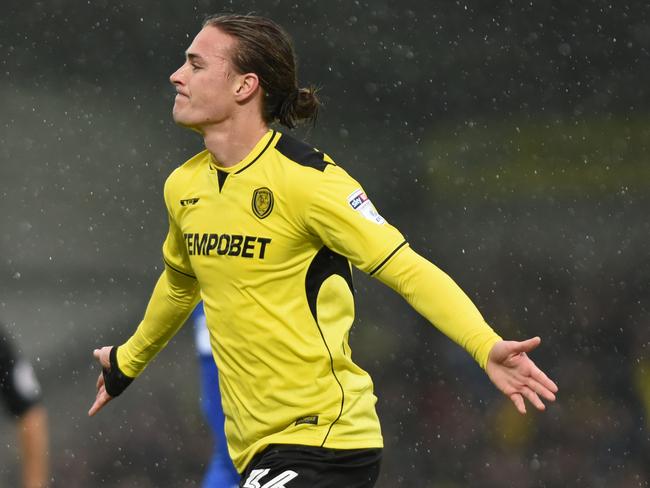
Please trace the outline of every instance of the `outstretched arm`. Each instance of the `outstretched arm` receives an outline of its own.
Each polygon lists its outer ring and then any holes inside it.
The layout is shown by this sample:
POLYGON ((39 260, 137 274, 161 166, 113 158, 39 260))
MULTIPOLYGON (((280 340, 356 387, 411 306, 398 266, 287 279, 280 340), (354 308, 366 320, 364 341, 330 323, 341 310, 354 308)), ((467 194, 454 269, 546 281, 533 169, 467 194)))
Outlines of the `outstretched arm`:
POLYGON ((100 364, 103 370, 97 381, 97 392, 95 400, 88 413, 91 417, 128 386, 131 380, 139 375, 160 350, 162 350, 183 324, 199 300, 199 287, 196 279, 166 267, 156 285, 142 321, 131 338, 111 355, 114 346, 107 346, 94 350, 93 355, 100 364))
POLYGON ((554 401, 558 388, 525 354, 537 347, 541 341, 538 337, 523 342, 503 341, 484 320, 480 313, 469 298, 451 278, 434 265, 409 248, 402 248, 375 276, 402 295, 414 308, 447 336, 466 349, 485 370, 493 383, 512 400, 519 412, 525 413, 524 398, 528 399, 535 407, 541 410, 545 408, 540 396, 547 401, 554 401))

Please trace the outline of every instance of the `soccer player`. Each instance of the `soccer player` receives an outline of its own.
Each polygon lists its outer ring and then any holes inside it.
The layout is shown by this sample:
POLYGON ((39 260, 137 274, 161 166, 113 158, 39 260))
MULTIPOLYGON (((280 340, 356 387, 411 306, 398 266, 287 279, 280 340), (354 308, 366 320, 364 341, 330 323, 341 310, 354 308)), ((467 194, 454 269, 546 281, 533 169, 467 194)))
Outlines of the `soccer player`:
POLYGON ((214 444, 213 454, 210 463, 203 480, 202 488, 237 488, 239 477, 233 465, 228 453, 224 429, 224 416, 221 401, 217 368, 213 356, 203 305, 201 302, 195 309, 189 320, 194 326, 196 347, 199 359, 201 382, 201 406, 205 417, 212 431, 214 444))
POLYGON ((293 48, 287 34, 269 19, 248 15, 225 15, 208 18, 186 52, 184 64, 169 78, 177 91, 173 109, 175 123, 201 133, 206 148, 172 172, 165 185, 164 194, 170 229, 163 246, 164 267, 138 330, 122 345, 97 348, 93 354, 103 368, 89 415, 93 415, 130 384, 172 337, 201 298, 219 371, 228 447, 241 477, 241 487, 373 487, 378 475, 383 444, 370 376, 352 361, 348 336, 354 317, 352 265, 396 290, 422 315, 471 354, 496 386, 510 398, 519 412, 525 413, 525 399, 542 411, 545 401, 554 401, 557 387, 526 355, 541 343, 538 337, 522 341, 504 341, 487 325, 473 303, 445 273, 411 249, 400 232, 380 215, 360 185, 325 153, 270 127, 274 122, 292 129, 298 122, 315 120, 319 103, 314 89, 298 86, 293 48))
POLYGON ((5 329, 0 324, 0 395, 10 414, 16 418, 22 466, 22 486, 26 488, 43 488, 47 486, 48 470, 48 440, 47 417, 45 409, 40 403, 40 388, 32 367, 28 361, 18 355, 5 329))

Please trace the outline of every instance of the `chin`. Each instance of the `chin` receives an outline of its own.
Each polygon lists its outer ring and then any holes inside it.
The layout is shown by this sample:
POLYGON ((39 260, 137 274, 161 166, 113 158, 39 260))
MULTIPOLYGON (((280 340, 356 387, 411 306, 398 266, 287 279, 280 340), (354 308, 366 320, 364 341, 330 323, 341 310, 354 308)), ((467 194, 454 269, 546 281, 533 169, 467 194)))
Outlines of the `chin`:
POLYGON ((185 128, 192 130, 198 133, 203 134, 203 132, 198 125, 194 122, 188 120, 181 117, 176 116, 174 113, 173 118, 174 122, 178 125, 185 128))
POLYGON ((187 117, 183 117, 182 114, 179 113, 173 110, 172 115, 173 119, 176 124, 182 126, 192 126, 191 121, 188 120, 187 117))

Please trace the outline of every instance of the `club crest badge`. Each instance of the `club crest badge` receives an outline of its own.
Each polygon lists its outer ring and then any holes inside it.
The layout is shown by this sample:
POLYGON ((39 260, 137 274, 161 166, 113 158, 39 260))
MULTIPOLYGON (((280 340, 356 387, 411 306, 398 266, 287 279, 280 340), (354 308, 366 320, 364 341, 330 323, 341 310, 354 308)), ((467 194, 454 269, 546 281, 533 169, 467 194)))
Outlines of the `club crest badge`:
POLYGON ((274 199, 273 194, 270 189, 265 187, 261 187, 254 190, 252 200, 252 209, 255 214, 258 218, 263 219, 268 216, 271 212, 273 208, 274 203, 274 199))

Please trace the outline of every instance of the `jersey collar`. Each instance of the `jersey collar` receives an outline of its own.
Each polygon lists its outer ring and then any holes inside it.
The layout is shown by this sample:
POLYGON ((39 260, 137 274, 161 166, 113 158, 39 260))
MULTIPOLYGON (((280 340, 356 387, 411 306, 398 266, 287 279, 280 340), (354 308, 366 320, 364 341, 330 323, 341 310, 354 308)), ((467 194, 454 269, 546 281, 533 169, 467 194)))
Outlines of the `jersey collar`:
POLYGON ((270 129, 258 142, 248 155, 238 163, 232 166, 226 168, 221 166, 215 161, 213 156, 210 153, 210 167, 219 171, 220 172, 224 172, 228 174, 238 174, 246 169, 258 160, 271 145, 274 140, 277 133, 275 130, 270 129))

